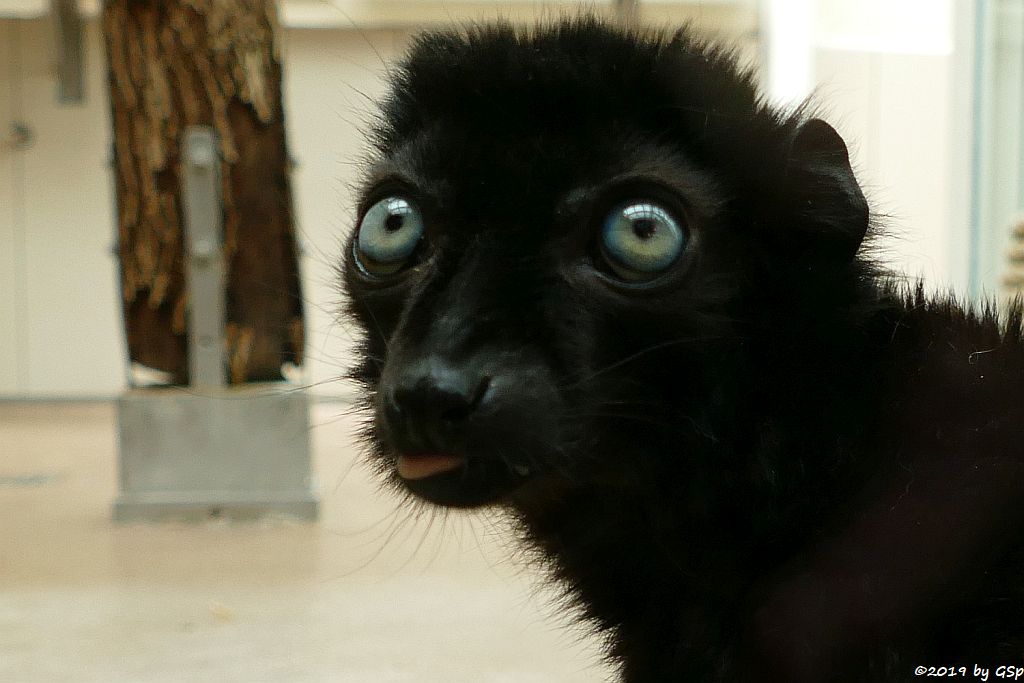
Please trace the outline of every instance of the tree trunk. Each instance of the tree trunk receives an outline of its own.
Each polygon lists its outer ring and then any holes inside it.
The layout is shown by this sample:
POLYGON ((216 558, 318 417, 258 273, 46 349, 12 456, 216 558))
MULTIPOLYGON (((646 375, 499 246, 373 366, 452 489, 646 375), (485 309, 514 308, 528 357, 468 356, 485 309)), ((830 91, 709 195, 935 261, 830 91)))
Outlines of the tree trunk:
POLYGON ((275 1, 271 0, 106 0, 103 11, 103 25, 108 59, 116 177, 122 293, 130 360, 172 374, 176 382, 188 382, 186 321, 189 303, 185 287, 180 147, 184 130, 191 125, 211 125, 219 135, 224 221, 224 261, 226 269, 227 357, 231 382, 280 379, 283 362, 301 364, 304 339, 303 315, 289 183, 289 158, 286 149, 275 1))

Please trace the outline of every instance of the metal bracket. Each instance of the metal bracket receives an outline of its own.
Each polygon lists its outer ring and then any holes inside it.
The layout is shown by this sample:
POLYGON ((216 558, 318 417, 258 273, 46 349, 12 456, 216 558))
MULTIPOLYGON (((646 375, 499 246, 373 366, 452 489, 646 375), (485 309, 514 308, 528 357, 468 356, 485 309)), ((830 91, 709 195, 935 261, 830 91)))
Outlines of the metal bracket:
POLYGON ((56 25, 57 39, 56 44, 57 50, 58 100, 63 103, 76 104, 84 102, 85 91, 84 80, 83 38, 82 17, 79 10, 77 0, 52 0, 52 12, 56 25))
POLYGON ((35 133, 29 124, 19 121, 15 121, 10 124, 7 135, 0 139, 0 151, 10 150, 13 151, 24 151, 30 149, 34 143, 35 137, 35 133))
POLYGON ((189 336, 189 379, 192 386, 221 387, 226 385, 225 333, 225 269, 223 259, 223 213, 221 197, 220 163, 217 138, 212 128, 196 125, 185 130, 182 165, 186 247, 185 276, 189 300, 188 332, 189 336))

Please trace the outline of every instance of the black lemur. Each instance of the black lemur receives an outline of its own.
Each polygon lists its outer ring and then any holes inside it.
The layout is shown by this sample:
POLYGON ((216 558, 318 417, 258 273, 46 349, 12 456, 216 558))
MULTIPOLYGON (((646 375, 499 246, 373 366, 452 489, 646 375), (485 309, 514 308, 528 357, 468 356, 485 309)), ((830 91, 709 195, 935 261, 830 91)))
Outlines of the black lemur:
POLYGON ((587 17, 526 29, 501 24, 421 34, 392 73, 342 270, 350 314, 366 334, 354 376, 363 386, 371 458, 389 483, 431 504, 463 508, 503 506, 589 622, 604 633, 624 681, 912 681, 924 667, 1024 665, 1024 355, 1019 308, 1004 317, 895 285, 872 260, 867 243, 879 223, 859 187, 843 139, 822 119, 770 106, 730 52, 691 35, 622 30, 587 17))

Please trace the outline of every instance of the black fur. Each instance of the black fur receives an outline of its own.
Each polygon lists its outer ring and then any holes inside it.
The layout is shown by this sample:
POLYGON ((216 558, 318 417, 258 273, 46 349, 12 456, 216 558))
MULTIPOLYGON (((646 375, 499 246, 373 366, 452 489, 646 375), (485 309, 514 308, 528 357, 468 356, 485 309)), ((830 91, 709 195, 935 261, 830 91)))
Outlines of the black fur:
POLYGON ((915 666, 1024 664, 1024 355, 1019 308, 1000 324, 995 314, 892 286, 868 257, 872 220, 839 135, 806 112, 784 113, 766 104, 729 52, 689 35, 628 33, 585 17, 527 31, 501 25, 421 35, 397 70, 375 134, 376 154, 367 174, 359 216, 384 195, 408 196, 424 214, 426 235, 405 270, 377 278, 360 269, 350 241, 343 274, 352 316, 367 333, 357 377, 374 417, 367 435, 381 473, 399 488, 441 505, 504 505, 594 626, 606 632, 625 681, 912 681, 915 666), (690 244, 672 270, 648 285, 620 282, 595 247, 602 218, 618 201, 656 199, 685 222, 690 244), (467 458, 456 471, 406 483, 394 471, 400 453, 449 453, 467 458))

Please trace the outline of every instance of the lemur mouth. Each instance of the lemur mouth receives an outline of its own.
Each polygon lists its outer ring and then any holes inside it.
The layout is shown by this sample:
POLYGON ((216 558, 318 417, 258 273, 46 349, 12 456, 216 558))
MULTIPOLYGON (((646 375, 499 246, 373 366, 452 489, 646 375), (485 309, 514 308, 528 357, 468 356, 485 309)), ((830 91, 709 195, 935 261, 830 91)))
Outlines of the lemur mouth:
POLYGON ((425 453, 421 454, 400 454, 394 459, 395 472, 409 490, 416 495, 435 504, 452 507, 470 508, 499 503, 528 480, 532 473, 529 468, 521 465, 509 465, 499 458, 479 457, 466 457, 461 455, 425 453))
POLYGON ((416 454, 412 455, 399 455, 396 461, 396 471, 401 478, 407 481, 419 480, 456 469, 465 465, 466 459, 460 456, 440 454, 416 454))

